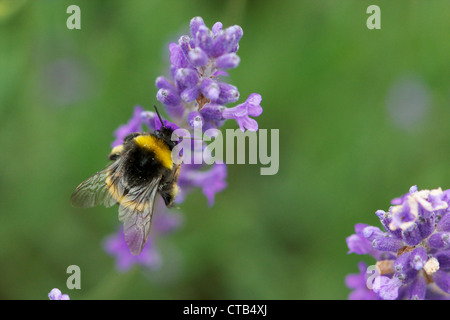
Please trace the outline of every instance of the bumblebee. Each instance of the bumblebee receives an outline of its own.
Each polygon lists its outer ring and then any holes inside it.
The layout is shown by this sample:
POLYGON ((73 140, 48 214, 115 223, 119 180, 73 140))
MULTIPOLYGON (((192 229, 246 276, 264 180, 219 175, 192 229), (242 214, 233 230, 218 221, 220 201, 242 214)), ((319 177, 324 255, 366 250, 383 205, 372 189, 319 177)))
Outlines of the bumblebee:
POLYGON ((76 207, 93 207, 102 204, 108 208, 118 203, 119 209, 119 219, 122 223, 126 242, 132 254, 137 255, 141 252, 149 236, 156 195, 161 194, 167 208, 172 206, 178 190, 177 183, 181 164, 175 164, 172 159, 171 152, 178 142, 171 140, 173 130, 165 126, 155 106, 162 128, 151 133, 131 133, 125 137, 122 145, 114 147, 108 157, 111 162, 105 168, 83 182, 78 186, 72 195, 71 202, 76 207))

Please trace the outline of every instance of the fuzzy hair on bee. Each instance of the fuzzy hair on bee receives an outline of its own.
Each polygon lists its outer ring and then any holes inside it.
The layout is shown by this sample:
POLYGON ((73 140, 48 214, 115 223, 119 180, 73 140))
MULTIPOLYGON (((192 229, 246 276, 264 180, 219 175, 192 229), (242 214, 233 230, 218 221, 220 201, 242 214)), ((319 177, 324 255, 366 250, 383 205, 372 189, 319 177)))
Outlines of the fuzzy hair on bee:
POLYGON ((113 148, 108 157, 111 162, 102 170, 98 172, 80 184, 73 193, 71 199, 72 205, 83 208, 101 205, 108 207, 118 204, 119 208, 119 219, 123 224, 124 236, 131 253, 136 256, 141 252, 149 236, 154 207, 157 194, 162 197, 167 207, 172 207, 178 191, 177 183, 180 169, 180 164, 173 163, 171 153, 177 142, 171 140, 173 130, 165 126, 155 106, 156 111, 163 127, 151 133, 131 133, 125 137, 122 144, 113 148))

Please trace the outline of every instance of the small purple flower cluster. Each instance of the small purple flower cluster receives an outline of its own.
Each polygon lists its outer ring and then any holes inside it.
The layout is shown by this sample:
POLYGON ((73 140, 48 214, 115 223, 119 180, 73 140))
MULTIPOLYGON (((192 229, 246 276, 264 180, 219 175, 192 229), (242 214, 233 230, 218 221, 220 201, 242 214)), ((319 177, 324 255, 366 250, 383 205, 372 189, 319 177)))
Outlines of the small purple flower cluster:
POLYGON ((59 289, 55 288, 48 293, 49 300, 70 300, 68 294, 62 294, 62 293, 59 289))
MULTIPOLYGON (((177 43, 170 43, 169 48, 171 65, 170 69, 171 79, 160 76, 156 80, 157 98, 165 107, 171 121, 163 120, 165 126, 175 130, 181 128, 192 132, 200 127, 204 133, 208 129, 218 129, 228 119, 235 119, 241 130, 258 131, 258 123, 250 117, 257 117, 262 114, 261 95, 252 92, 244 103, 228 108, 225 104, 237 102, 240 95, 237 87, 221 81, 220 77, 229 75, 223 70, 235 68, 239 65, 240 59, 236 53, 244 30, 236 25, 222 30, 222 23, 218 22, 213 25, 212 30, 207 28, 202 18, 196 17, 190 21, 190 36, 182 35, 177 43)), ((178 181, 179 190, 175 202, 180 203, 184 200, 188 192, 195 188, 201 188, 211 207, 214 203, 215 194, 226 188, 227 166, 222 163, 215 163, 208 168, 204 163, 198 165, 196 161, 191 164, 182 163, 178 181)), ((134 257, 130 254, 120 231, 106 241, 105 248, 108 253, 117 257, 117 266, 119 270, 126 270, 134 264, 142 264, 148 267, 154 267, 161 264, 161 260, 154 246, 154 234, 161 234, 155 221, 148 243, 140 255, 134 257)), ((137 105, 132 117, 127 124, 120 126, 115 132, 116 139, 111 146, 120 145, 127 134, 142 131, 143 125, 150 132, 161 129, 161 124, 156 114, 137 105)), ((154 215, 162 220, 173 219, 168 215, 166 206, 157 204, 154 215)), ((167 223, 174 230, 179 223, 167 223)), ((200 141, 200 148, 204 148, 205 144, 200 141)))
POLYGON ((360 275, 348 275, 346 281, 348 287, 354 290, 350 295, 349 299, 382 299, 386 300, 403 299, 450 299, 450 189, 443 192, 441 188, 430 190, 419 190, 414 185, 407 194, 393 200, 388 211, 378 210, 376 214, 380 220, 383 230, 377 227, 361 224, 355 226, 355 233, 346 239, 350 253, 369 254, 377 260, 372 281, 368 281, 366 266, 360 263, 360 275))

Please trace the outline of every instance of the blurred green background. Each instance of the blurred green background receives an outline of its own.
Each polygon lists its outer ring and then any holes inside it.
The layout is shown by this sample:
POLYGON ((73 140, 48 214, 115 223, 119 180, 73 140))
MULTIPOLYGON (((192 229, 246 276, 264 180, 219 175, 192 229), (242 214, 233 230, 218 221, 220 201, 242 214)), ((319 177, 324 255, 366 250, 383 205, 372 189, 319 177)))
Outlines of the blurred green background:
MULTIPOLYGON (((47 299, 47 293, 56 286, 73 299, 346 299, 349 291, 344 282, 346 274, 357 273, 357 261, 374 262, 369 258, 347 253, 345 238, 354 232, 354 224, 360 222, 380 226, 374 211, 388 209, 391 199, 405 193, 416 183, 420 189, 450 188, 450 80, 450 1, 239 1, 200 1, 0 0, 0 202, 0 299, 47 299), (70 194, 79 183, 105 165, 114 130, 129 119, 136 104, 150 109, 156 101, 155 79, 168 71, 168 44, 188 32, 189 22, 193 16, 201 16, 209 28, 218 20, 226 26, 237 24, 245 30, 239 48, 240 66, 230 72, 229 81, 239 88, 242 102, 251 92, 262 94, 264 113, 257 119, 261 129, 280 129, 280 168, 277 175, 259 176, 260 165, 228 165, 228 188, 216 196, 215 205, 210 208, 200 190, 191 193, 181 207, 184 223, 178 231, 157 241, 157 246, 165 262, 160 270, 150 271, 137 267, 125 273, 116 272, 113 258, 104 252, 100 243, 118 227, 116 208, 77 209, 70 206, 70 194), (381 30, 368 30, 366 7, 375 3, 381 7, 381 30), (66 29, 67 7, 76 3, 81 9, 81 30, 66 29), (66 268, 73 263, 81 267, 81 290, 68 290, 66 268)), ((238 128, 233 121, 226 128, 238 128)))

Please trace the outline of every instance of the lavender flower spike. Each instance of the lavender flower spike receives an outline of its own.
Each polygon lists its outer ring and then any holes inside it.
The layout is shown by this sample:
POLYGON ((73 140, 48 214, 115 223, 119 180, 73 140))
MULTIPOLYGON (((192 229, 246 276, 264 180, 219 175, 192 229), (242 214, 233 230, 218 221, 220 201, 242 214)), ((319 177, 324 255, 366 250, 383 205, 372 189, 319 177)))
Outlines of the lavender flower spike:
MULTIPOLYGON (((379 273, 374 280, 373 292, 376 298, 388 300, 401 299, 450 299, 450 235, 448 231, 450 218, 450 189, 443 192, 441 188, 430 190, 418 190, 416 186, 412 186, 407 194, 392 200, 392 205, 387 212, 379 209, 376 213, 384 230, 375 227, 359 224, 355 228, 357 233, 347 238, 347 243, 351 252, 359 254, 370 254, 377 260, 375 264, 379 273)), ((359 290, 357 286, 351 285, 350 289, 359 290)), ((355 293, 351 296, 360 296, 355 293)))
POLYGON ((220 76, 228 75, 224 70, 236 68, 241 63, 237 52, 239 48, 239 42, 243 35, 242 28, 236 25, 223 29, 222 23, 218 22, 214 24, 211 31, 205 24, 201 17, 194 17, 190 23, 190 35, 184 35, 179 38, 178 43, 171 43, 169 47, 172 79, 161 77, 156 80, 156 85, 159 90, 157 94, 157 99, 164 104, 175 122, 181 124, 187 113, 194 112, 201 112, 204 106, 209 104, 219 105, 224 109, 223 114, 213 119, 205 126, 206 130, 212 126, 222 125, 225 119, 235 119, 242 130, 258 131, 258 125, 256 121, 248 116, 257 117, 263 112, 260 105, 261 95, 252 93, 245 103, 232 108, 226 109, 225 104, 237 102, 240 96, 237 87, 221 81, 220 76))

